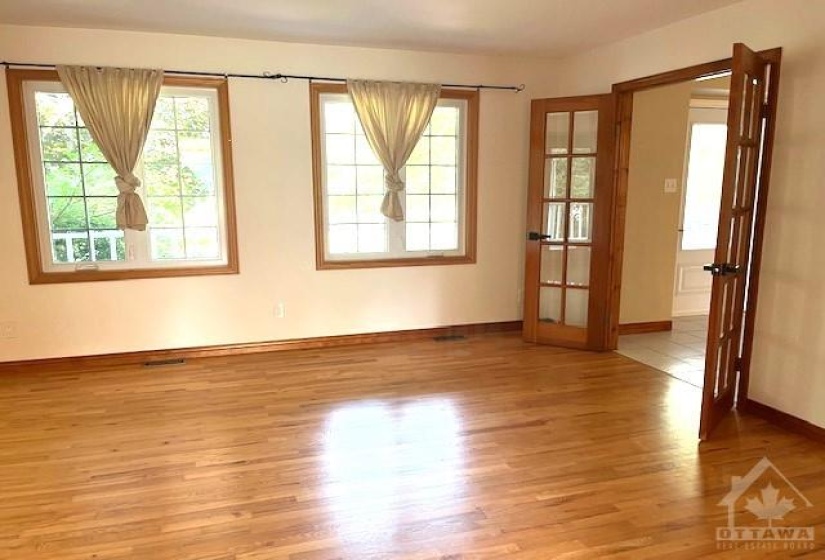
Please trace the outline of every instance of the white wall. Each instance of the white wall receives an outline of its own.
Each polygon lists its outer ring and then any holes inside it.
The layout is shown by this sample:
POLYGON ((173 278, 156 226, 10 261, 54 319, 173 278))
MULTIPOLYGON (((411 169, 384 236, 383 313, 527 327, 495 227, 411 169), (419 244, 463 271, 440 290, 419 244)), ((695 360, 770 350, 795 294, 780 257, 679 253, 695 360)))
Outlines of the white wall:
MULTIPOLYGON (((232 79, 230 91, 241 275, 29 286, 27 282, 5 84, 0 82, 0 321, 16 324, 18 338, 0 341, 0 361, 247 342, 518 319, 521 313, 518 300, 522 281, 529 105, 530 93, 488 92, 481 93, 478 240, 478 264, 472 265, 329 271, 315 271, 308 85, 305 81, 279 82, 232 79), (285 302, 286 318, 274 317, 275 302, 285 302)), ((0 60, 154 67, 173 69, 259 73, 263 71, 351 77, 468 83, 529 83, 532 61, 503 58, 308 45, 110 31, 0 26, 0 60)))
POLYGON ((756 50, 784 46, 777 132, 765 244, 750 397, 815 424, 825 427, 825 254, 821 247, 825 187, 822 182, 825 175, 825 102, 825 3, 820 0, 750 0, 567 59, 556 83, 547 93, 571 95, 607 92, 613 83, 731 56, 731 43, 744 42, 756 50))

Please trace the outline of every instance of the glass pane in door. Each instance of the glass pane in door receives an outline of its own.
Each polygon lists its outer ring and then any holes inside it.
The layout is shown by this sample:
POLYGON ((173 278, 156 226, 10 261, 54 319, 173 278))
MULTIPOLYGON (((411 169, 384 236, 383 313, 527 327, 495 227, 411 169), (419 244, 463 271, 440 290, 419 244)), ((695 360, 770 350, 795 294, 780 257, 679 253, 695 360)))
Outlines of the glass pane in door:
POLYGON ((546 154, 564 154, 568 153, 569 143, 570 113, 565 112, 559 113, 548 113, 546 119, 546 138, 545 140, 546 154))
POLYGON ((569 159, 565 157, 560 158, 555 157, 546 159, 545 168, 545 181, 544 198, 565 198, 567 190, 569 159))
POLYGON ((569 240, 572 242, 590 242, 592 238, 592 223, 593 203, 571 203, 570 208, 570 225, 569 240))
POLYGON ((589 286, 591 248, 588 246, 569 246, 567 256, 567 286, 589 286))
POLYGON ((561 317, 562 289, 557 287, 540 287, 539 310, 539 322, 561 323, 561 317))
POLYGON ((596 157, 572 157, 571 198, 580 199, 591 199, 594 197, 595 175, 595 169, 596 157))
POLYGON ((541 261, 540 282, 544 284, 551 283, 560 285, 562 283, 564 260, 564 247, 559 245, 546 245, 542 247, 541 256, 541 261))
POLYGON ((566 289, 565 316, 565 323, 572 326, 582 327, 586 327, 587 323, 589 296, 589 290, 583 289, 566 289))
POLYGON ((544 234, 550 236, 549 239, 555 241, 560 241, 564 240, 565 234, 565 203, 553 203, 545 203, 544 214, 544 234))
POLYGON ((581 111, 574 114, 574 127, 573 152, 578 154, 583 153, 596 153, 597 141, 598 111, 581 111))

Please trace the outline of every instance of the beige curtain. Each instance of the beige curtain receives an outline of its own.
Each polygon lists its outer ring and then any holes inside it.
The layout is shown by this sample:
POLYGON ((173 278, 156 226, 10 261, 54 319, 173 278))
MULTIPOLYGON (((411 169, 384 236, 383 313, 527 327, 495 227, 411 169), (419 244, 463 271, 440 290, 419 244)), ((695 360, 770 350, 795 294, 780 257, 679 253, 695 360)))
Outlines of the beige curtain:
POLYGON ((381 209, 384 215, 396 221, 402 221, 404 216, 399 194, 405 187, 399 175, 419 140, 430 119, 440 94, 440 85, 411 83, 381 82, 358 80, 347 80, 347 86, 357 114, 370 146, 385 169, 386 190, 381 209))
POLYGON ((61 81, 72 98, 91 136, 117 174, 115 181, 119 193, 116 216, 117 226, 121 229, 145 230, 148 220, 144 206, 136 190, 141 183, 133 173, 147 136, 163 78, 163 70, 83 67, 79 66, 58 66, 57 70, 61 81))

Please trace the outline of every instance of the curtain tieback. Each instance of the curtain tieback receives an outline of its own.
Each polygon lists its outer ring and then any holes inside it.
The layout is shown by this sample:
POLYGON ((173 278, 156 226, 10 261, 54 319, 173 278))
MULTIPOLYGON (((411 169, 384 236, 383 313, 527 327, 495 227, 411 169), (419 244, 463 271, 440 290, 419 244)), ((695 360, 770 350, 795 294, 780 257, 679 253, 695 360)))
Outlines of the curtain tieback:
POLYGON ((116 176, 115 181, 118 191, 122 194, 130 194, 135 193, 136 188, 140 186, 141 184, 140 180, 136 177, 132 176, 124 178, 120 176, 116 176))
POLYGON ((387 190, 391 192, 400 192, 404 190, 405 186, 404 182, 397 175, 393 175, 387 174, 385 178, 385 185, 387 190))

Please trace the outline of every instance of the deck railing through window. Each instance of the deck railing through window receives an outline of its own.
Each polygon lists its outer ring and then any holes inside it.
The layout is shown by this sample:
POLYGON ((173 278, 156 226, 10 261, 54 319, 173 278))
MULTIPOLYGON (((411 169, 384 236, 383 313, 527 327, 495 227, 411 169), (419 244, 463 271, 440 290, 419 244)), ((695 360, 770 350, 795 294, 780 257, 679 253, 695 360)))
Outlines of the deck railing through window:
POLYGON ((89 230, 91 231, 65 232, 51 232, 55 261, 60 262, 93 261, 108 260, 112 261, 123 260, 117 254, 117 241, 123 238, 123 232, 119 230, 109 230, 101 231, 89 230))

